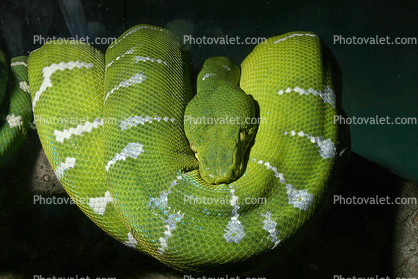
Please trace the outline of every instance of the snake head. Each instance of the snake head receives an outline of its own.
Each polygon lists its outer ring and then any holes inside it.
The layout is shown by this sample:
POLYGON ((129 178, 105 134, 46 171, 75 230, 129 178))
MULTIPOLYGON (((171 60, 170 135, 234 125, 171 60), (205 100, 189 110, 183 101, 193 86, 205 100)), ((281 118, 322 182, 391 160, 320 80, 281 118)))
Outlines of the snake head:
POLYGON ((217 139, 216 140, 207 138, 204 140, 199 139, 195 142, 191 141, 190 146, 199 162, 199 171, 202 179, 211 184, 215 184, 230 183, 238 179, 243 173, 245 168, 244 162, 245 154, 255 135, 256 127, 251 127, 248 129, 244 129, 232 130, 228 133, 223 133, 217 137, 213 137, 217 133, 212 131, 212 137, 217 139))
POLYGON ((257 125, 249 123, 248 119, 255 119, 255 115, 254 104, 251 97, 242 92, 241 98, 236 97, 239 101, 232 102, 208 100, 207 96, 198 95, 188 104, 185 117, 184 129, 192 150, 199 162, 199 171, 202 179, 211 184, 231 183, 236 180, 243 174, 245 167, 244 157, 256 133, 257 125))
POLYGON ((206 60, 203 64, 197 80, 197 94, 187 105, 185 112, 184 131, 190 143, 190 147, 199 162, 199 170, 201 178, 211 184, 231 183, 236 180, 243 174, 245 167, 244 157, 256 133, 258 124, 254 123, 255 115, 255 105, 252 97, 248 95, 238 86, 240 75, 239 67, 226 57, 214 57, 206 60))

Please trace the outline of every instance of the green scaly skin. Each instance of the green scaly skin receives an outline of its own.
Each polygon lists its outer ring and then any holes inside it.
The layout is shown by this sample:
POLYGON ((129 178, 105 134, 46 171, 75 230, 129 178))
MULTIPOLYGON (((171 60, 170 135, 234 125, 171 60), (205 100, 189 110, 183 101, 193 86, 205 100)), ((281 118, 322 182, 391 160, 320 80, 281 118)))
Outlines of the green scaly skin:
POLYGON ((198 76, 197 89, 197 94, 187 106, 184 119, 184 130, 196 157, 199 161, 199 174, 207 182, 212 184, 231 183, 241 175, 244 169, 244 154, 255 135, 257 127, 253 99, 238 87, 240 70, 232 61, 225 57, 215 57, 206 60, 198 76), (231 107, 231 103, 236 104, 231 107))
POLYGON ((16 155, 23 145, 30 130, 30 125, 32 121, 31 99, 29 89, 28 80, 27 57, 23 56, 12 58, 10 65, 7 63, 4 55, 0 50, 0 168, 10 161, 16 155), (10 66, 10 80, 9 77, 9 68, 10 66))
MULTIPOLYGON (((85 214, 108 233, 126 245, 141 251, 178 270, 195 273, 230 272, 241 263, 240 272, 257 268, 260 263, 275 263, 265 257, 283 255, 297 243, 329 201, 336 179, 338 155, 343 149, 340 126, 334 122, 334 115, 341 113, 341 84, 339 68, 333 56, 316 35, 308 32, 294 32, 271 38, 257 46, 242 64, 239 84, 243 92, 237 89, 239 69, 226 58, 214 58, 201 74, 210 76, 198 79, 196 101, 192 100, 190 56, 181 49, 178 38, 165 29, 147 25, 138 25, 128 30, 108 48, 105 56, 99 51, 83 43, 61 44, 50 42, 30 54, 29 61, 29 77, 38 132, 47 157, 66 190, 85 214), (241 143, 239 155, 248 144, 249 154, 239 157, 244 164, 243 173, 227 183, 206 182, 186 135, 184 118, 190 109, 193 116, 216 117, 223 114, 256 116, 264 120, 259 123, 253 143, 241 143), (187 105, 200 107, 199 98, 210 104, 207 115, 187 105), (231 94, 251 94, 253 106, 246 95, 232 102, 231 94), (211 96, 210 88, 215 88, 221 102, 211 96), (232 70, 231 76, 222 71, 225 65, 232 70), (223 79, 229 80, 233 89, 228 88, 223 79), (218 111, 214 106, 222 107, 226 111, 218 111), (62 121, 47 121, 54 118, 62 121)), ((234 145, 242 137, 250 140, 254 126, 235 127, 224 125, 231 138, 222 137, 234 145)), ((211 142, 210 147, 196 152, 202 161, 206 151, 218 164, 220 160, 207 151, 217 148, 211 142)), ((198 128, 197 137, 213 140, 210 136, 198 128)), ((222 171, 212 173, 224 176, 227 165, 221 165, 222 171)), ((192 149, 200 147, 200 142, 193 140, 192 149)), ((215 136, 223 136, 222 132, 215 132, 215 136)), ((233 161, 228 154, 226 161, 233 161)))

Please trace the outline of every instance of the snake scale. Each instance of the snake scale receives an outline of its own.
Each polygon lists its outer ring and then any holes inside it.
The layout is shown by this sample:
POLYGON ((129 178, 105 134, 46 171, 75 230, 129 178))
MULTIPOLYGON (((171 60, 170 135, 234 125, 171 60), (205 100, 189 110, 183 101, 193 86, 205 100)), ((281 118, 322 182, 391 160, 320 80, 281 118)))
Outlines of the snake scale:
POLYGON ((282 256, 294 247, 327 206, 337 180, 339 154, 345 147, 342 138, 342 127, 334 121, 334 115, 341 114, 341 74, 336 60, 318 36, 310 32, 293 32, 270 38, 256 46, 239 67, 223 56, 206 59, 197 77, 197 94, 193 97, 193 68, 189 54, 182 49, 179 39, 168 30, 150 25, 138 25, 128 30, 109 46, 105 55, 89 45, 75 41, 65 43, 52 41, 31 53, 28 61, 30 90, 37 130, 44 149, 54 171, 68 193, 85 214, 112 237, 180 271, 198 273, 232 270, 254 269, 257 264, 274 261, 265 259, 265 255, 282 256))

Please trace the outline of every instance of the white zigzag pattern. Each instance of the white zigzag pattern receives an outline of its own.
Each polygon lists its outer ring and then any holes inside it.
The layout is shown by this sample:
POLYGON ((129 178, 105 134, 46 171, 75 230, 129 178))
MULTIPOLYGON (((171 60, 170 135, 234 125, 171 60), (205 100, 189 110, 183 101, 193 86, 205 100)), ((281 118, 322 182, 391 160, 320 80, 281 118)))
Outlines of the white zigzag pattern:
POLYGON ((66 69, 80 68, 84 67, 87 68, 93 67, 93 64, 91 63, 80 62, 79 60, 75 61, 69 61, 68 63, 62 62, 58 64, 52 64, 49 66, 43 68, 42 70, 44 79, 39 89, 35 94, 32 104, 33 109, 35 108, 36 104, 39 99, 41 95, 47 88, 52 86, 51 78, 52 74, 59 70, 62 71, 66 69))

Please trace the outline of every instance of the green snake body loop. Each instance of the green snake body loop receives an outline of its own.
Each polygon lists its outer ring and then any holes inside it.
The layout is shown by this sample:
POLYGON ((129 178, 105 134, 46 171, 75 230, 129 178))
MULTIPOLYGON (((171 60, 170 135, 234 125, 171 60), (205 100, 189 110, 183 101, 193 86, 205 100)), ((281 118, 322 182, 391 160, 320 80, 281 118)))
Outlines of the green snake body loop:
POLYGON ((59 44, 49 43, 31 53, 29 57, 29 80, 31 85, 32 103, 38 133, 49 161, 55 172, 68 193, 84 213, 109 234, 118 239, 123 240, 128 232, 125 226, 118 220, 118 216, 113 203, 107 204, 105 216, 99 209, 90 207, 90 198, 97 197, 97 192, 104 193, 108 191, 104 167, 103 134, 104 130, 101 121, 103 117, 104 85, 104 75, 105 71, 104 54, 85 44, 59 44), (71 176, 65 175, 72 171, 76 171, 75 175, 71 176))
POLYGON ((4 54, 0 51, 0 168, 14 157, 22 147, 29 132, 32 119, 32 114, 30 98, 30 91, 28 83, 27 57, 23 56, 12 58, 10 65, 7 64, 4 54), (9 66, 10 68, 10 80, 9 77, 9 66))
MULTIPOLYGON (((341 102, 338 65, 316 35, 308 32, 295 32, 272 38, 257 46, 242 64, 240 88, 254 99, 261 120, 253 144, 250 148, 244 172, 238 179, 228 184, 211 184, 202 179, 197 161, 184 132, 184 113, 192 97, 189 55, 181 50, 178 38, 165 29, 147 25, 139 25, 128 30, 107 49, 106 56, 89 46, 81 43, 63 44, 52 42, 31 53, 29 60, 29 77, 38 132, 47 156, 64 187, 84 213, 108 233, 126 245, 137 249, 176 269, 186 272, 222 271, 244 261, 259 260, 259 256, 271 251, 275 255, 280 255, 299 241, 308 225, 313 224, 326 203, 334 185, 330 180, 335 170, 335 157, 343 148, 340 136, 340 128, 332 119, 341 112, 341 102), (46 121, 55 117, 61 121, 46 121)), ((214 60, 222 67, 223 61, 214 60)))

